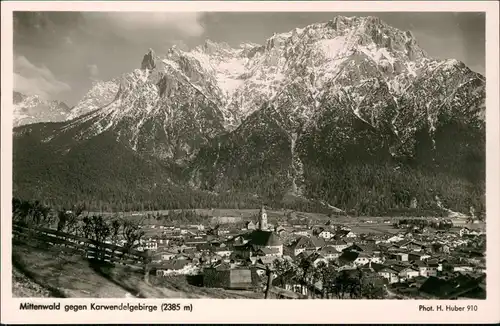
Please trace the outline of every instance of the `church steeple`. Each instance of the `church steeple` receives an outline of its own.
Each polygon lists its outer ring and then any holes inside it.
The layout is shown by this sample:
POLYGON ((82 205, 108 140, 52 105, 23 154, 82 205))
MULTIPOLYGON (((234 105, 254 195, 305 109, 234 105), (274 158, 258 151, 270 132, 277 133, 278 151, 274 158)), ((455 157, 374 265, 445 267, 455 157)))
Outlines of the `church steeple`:
POLYGON ((262 206, 259 212, 258 224, 259 230, 267 230, 268 228, 267 214, 265 209, 264 206, 262 206))

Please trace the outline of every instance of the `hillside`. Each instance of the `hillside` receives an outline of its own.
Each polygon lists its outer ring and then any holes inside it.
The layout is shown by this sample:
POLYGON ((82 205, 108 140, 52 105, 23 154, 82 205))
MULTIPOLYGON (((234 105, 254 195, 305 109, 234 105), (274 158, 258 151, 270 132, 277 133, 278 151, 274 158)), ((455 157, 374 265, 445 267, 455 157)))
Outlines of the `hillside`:
POLYGON ((113 267, 96 267, 79 256, 67 255, 55 250, 41 250, 21 245, 13 245, 13 296, 18 297, 44 297, 48 296, 55 297, 78 298, 124 298, 128 297, 151 298, 252 298, 262 298, 264 294, 245 291, 236 291, 196 287, 187 283, 183 277, 158 279, 152 275, 150 285, 144 282, 142 274, 119 266, 113 267))
POLYGON ((263 45, 243 43, 237 48, 210 41, 187 52, 173 47, 162 56, 149 49, 140 63, 140 68, 105 83, 96 83, 78 106, 80 115, 67 122, 24 126, 14 130, 14 194, 19 197, 49 199, 59 205, 73 201, 102 202, 111 207, 122 207, 131 201, 162 208, 253 207, 256 202, 266 202, 274 207, 290 207, 308 210, 330 205, 358 215, 380 215, 410 206, 413 198, 423 210, 438 209, 436 197, 440 198, 444 206, 459 212, 468 212, 470 206, 484 212, 485 174, 485 79, 455 59, 439 60, 429 57, 410 32, 397 30, 375 17, 338 17, 328 22, 315 24, 272 36, 263 45))

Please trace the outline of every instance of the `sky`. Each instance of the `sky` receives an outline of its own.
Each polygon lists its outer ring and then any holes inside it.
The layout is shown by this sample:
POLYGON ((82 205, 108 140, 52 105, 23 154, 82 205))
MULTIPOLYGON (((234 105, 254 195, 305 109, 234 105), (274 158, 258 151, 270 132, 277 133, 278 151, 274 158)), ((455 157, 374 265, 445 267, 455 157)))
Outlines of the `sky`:
POLYGON ((347 16, 377 16, 390 25, 405 31, 410 29, 420 46, 432 57, 440 59, 454 58, 464 62, 472 70, 484 74, 485 70, 485 13, 430 13, 406 12, 402 13, 308 12, 279 13, 217 12, 154 13, 112 12, 14 12, 14 89, 27 94, 35 94, 51 100, 62 100, 72 107, 82 98, 95 80, 108 80, 140 67, 143 56, 151 47, 160 55, 174 44, 186 50, 203 43, 207 39, 235 46, 243 42, 253 42, 261 44, 275 33, 285 32, 314 23, 327 21, 340 14, 347 16))

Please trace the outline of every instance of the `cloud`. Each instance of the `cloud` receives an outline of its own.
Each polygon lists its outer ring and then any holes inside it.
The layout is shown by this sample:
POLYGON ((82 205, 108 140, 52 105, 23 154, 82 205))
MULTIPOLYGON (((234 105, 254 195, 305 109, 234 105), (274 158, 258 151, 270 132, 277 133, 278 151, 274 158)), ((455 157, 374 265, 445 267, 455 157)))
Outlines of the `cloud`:
POLYGON ((186 51, 190 50, 189 49, 188 45, 184 42, 181 40, 170 40, 166 42, 161 50, 166 52, 168 50, 174 46, 181 50, 186 51))
POLYGON ((17 56, 14 61, 14 90, 30 95, 38 95, 44 98, 49 99, 60 93, 72 89, 69 85, 57 79, 49 69, 43 65, 39 67, 33 64, 24 56, 17 56))
POLYGON ((69 46, 73 45, 73 41, 72 41, 71 37, 67 36, 63 38, 64 42, 65 45, 69 45, 69 46))
POLYGON ((205 13, 197 12, 170 12, 166 13, 148 12, 105 12, 95 13, 84 13, 84 17, 92 24, 103 25, 107 25, 112 27, 116 33, 126 36, 130 33, 142 33, 150 31, 165 31, 172 30, 184 36, 196 37, 204 34, 204 28, 200 21, 205 13))
POLYGON ((99 70, 97 66, 98 65, 93 64, 89 64, 88 66, 87 64, 87 68, 91 79, 93 79, 97 78, 99 74, 99 70))

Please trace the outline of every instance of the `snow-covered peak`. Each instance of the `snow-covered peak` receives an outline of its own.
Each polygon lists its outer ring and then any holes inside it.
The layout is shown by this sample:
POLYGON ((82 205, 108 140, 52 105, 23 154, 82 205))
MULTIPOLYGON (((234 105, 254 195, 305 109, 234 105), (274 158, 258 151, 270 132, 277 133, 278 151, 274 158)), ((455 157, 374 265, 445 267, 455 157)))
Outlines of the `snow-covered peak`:
POLYGON ((57 122, 66 120, 68 114, 70 109, 64 102, 53 100, 46 100, 37 95, 28 95, 17 92, 13 92, 13 117, 14 126, 17 126, 41 122, 57 122))
POLYGON ((108 81, 93 81, 91 89, 90 89, 71 111, 68 117, 69 120, 73 119, 86 114, 90 112, 100 108, 112 102, 117 94, 119 87, 119 83, 117 79, 115 79, 108 81))
MULTIPOLYGON (((455 60, 433 60, 419 47, 412 33, 393 28, 376 17, 350 17, 338 16, 329 21, 296 28, 284 33, 273 33, 262 45, 246 42, 232 48, 227 44, 208 40, 187 52, 174 46, 161 55, 150 49, 143 56, 140 68, 125 74, 112 81, 95 83, 90 91, 72 112, 71 118, 93 111, 95 112, 80 121, 94 121, 94 125, 82 134, 88 136, 125 125, 129 130, 120 132, 120 139, 126 137, 134 150, 141 147, 140 135, 150 132, 152 139, 159 133, 171 142, 176 136, 174 121, 189 121, 190 140, 184 144, 169 144, 166 156, 175 157, 177 151, 194 154, 193 146, 200 141, 204 142, 214 134, 235 129, 257 110, 283 108, 281 116, 297 128, 312 121, 333 103, 348 109, 363 122, 376 128, 375 113, 384 111, 387 106, 395 108, 410 89, 420 89, 415 84, 428 86, 424 80, 443 75, 443 81, 450 79, 458 82, 447 86, 447 91, 461 85, 465 78, 475 78, 455 60), (439 72, 435 77, 433 70, 439 72), (189 147, 175 149, 184 145, 189 147)), ((451 103, 454 98, 451 94, 447 101, 451 103)))
MULTIPOLYGON (((248 42, 241 43, 238 47, 232 48, 226 43, 207 40, 202 44, 189 51, 184 51, 173 45, 165 54, 156 54, 153 49, 148 49, 141 62, 141 70, 156 71, 149 78, 150 83, 160 82, 162 73, 167 73, 172 78, 180 78, 186 80, 216 102, 220 101, 222 105, 221 109, 228 120, 228 124, 233 126, 259 108, 263 100, 277 96, 277 90, 295 81, 297 77, 310 79, 304 75, 315 75, 315 88, 335 80, 344 62, 362 54, 359 60, 371 60, 373 65, 385 73, 388 80, 399 74, 416 74, 410 68, 416 66, 416 62, 427 57, 424 51, 420 49, 411 33, 398 30, 388 25, 376 17, 353 17, 337 16, 327 22, 313 24, 282 33, 275 33, 261 45, 248 42)), ((95 109, 110 102, 116 93, 116 82, 112 82, 108 85, 93 85, 92 89, 77 107, 72 117, 95 109), (108 88, 110 93, 104 96, 108 88), (96 96, 99 100, 90 100, 96 96)), ((128 77, 129 81, 140 76, 132 74, 128 77)))

